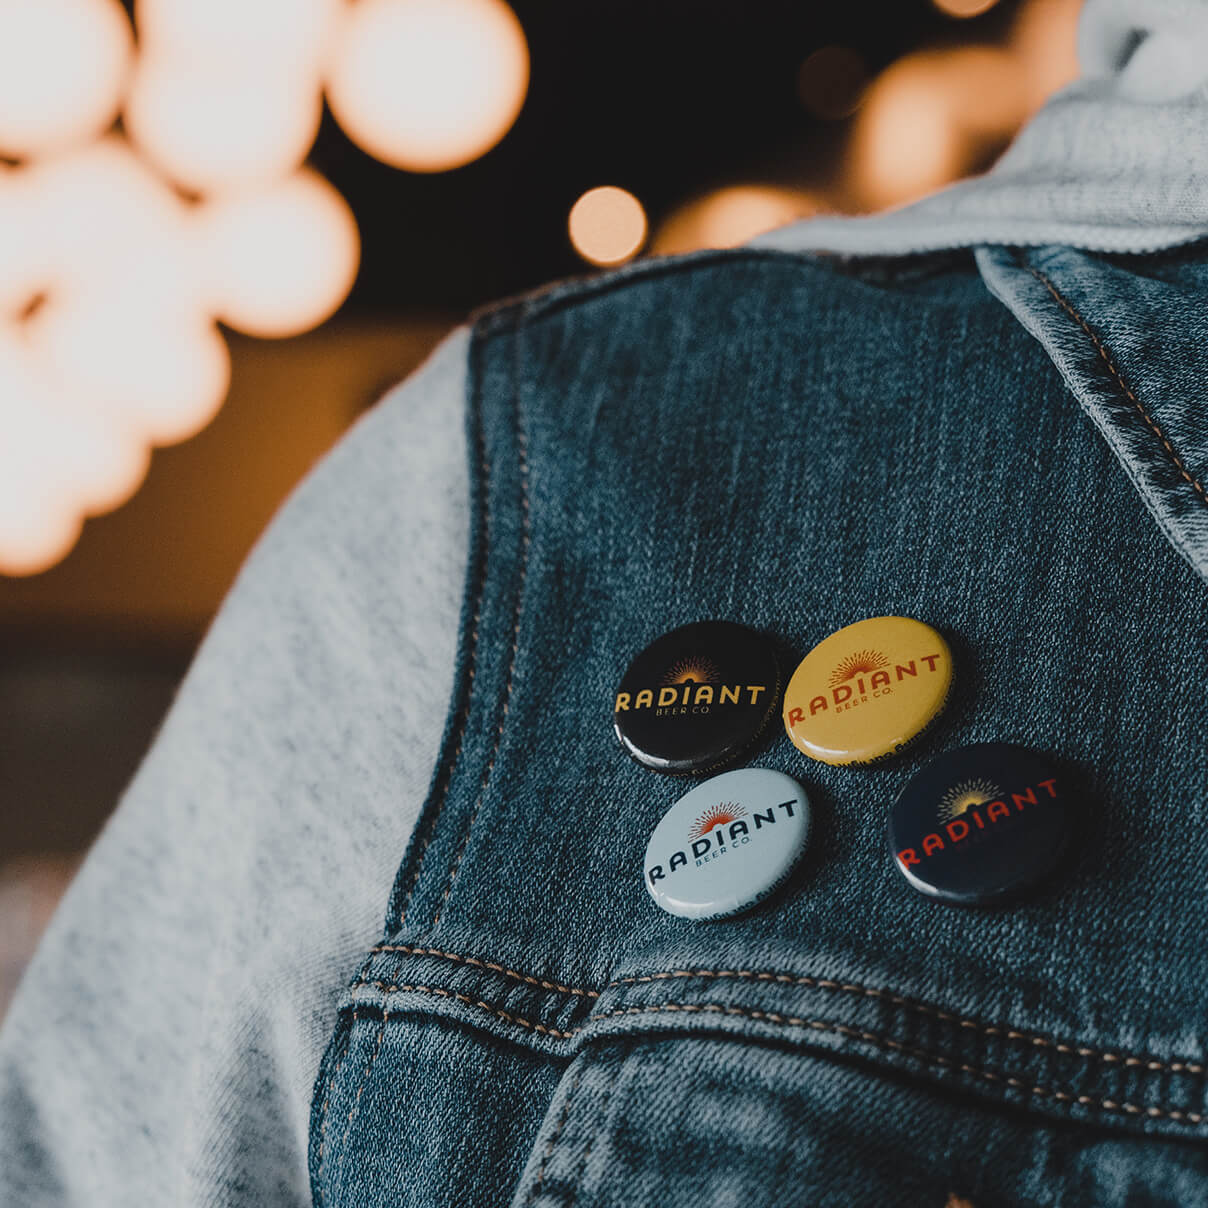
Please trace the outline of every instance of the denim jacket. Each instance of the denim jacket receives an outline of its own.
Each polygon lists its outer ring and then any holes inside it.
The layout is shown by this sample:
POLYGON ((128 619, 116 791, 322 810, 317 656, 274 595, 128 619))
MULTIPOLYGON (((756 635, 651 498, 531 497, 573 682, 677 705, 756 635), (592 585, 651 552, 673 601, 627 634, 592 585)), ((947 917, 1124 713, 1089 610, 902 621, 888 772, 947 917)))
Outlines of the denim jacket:
POLYGON ((689 1206, 755 1204, 1183 1205, 1208 1202, 1208 1101, 1202 1021, 1208 1002, 1207 903, 1190 849, 1208 803, 1201 675, 1207 630, 1203 584, 1188 564, 1204 552, 1203 446, 1184 442, 1193 415, 1149 402, 1159 365, 1134 295, 1148 289, 1170 306, 1208 272, 1189 252, 1164 267, 1046 250, 964 255, 841 265, 762 251, 700 256, 555 290, 487 314, 474 329, 468 414, 473 524, 452 708, 429 795, 392 894, 385 928, 345 992, 312 1103, 309 1162, 317 1205, 689 1206), (623 757, 609 725, 613 690, 632 654, 664 630, 705 616, 741 621, 783 642, 786 664, 841 624, 886 613, 919 617, 946 635, 961 667, 947 722, 904 758, 874 770, 808 766, 780 730, 749 761, 800 778, 818 811, 820 840, 783 893, 744 916, 705 923, 665 915, 648 900, 639 875, 647 837, 683 788, 623 757), (991 911, 948 908, 916 894, 891 870, 883 838, 888 807, 912 773, 948 747, 1004 739, 1048 752, 1079 787, 1084 809, 1068 866, 1027 903, 991 911), (1039 342, 988 291, 982 273, 1022 308, 1080 392, 1076 398, 1039 342))
MULTIPOLYGON (((254 555, 206 642, 154 750, 65 902, 0 1034, 0 1204, 583 1204, 1188 1205, 1208 1203, 1203 832, 1208 764, 1202 685, 1208 642, 1208 429, 1201 397, 1208 210, 1191 184, 1165 210, 1103 215, 1046 178, 1038 151, 1032 190, 999 177, 876 222, 794 228, 750 249, 645 264, 490 310, 360 425, 290 502, 254 555), (944 633, 956 656, 957 682, 944 720, 904 757, 869 770, 811 765, 775 730, 747 760, 794 776, 811 795, 816 831, 808 856, 782 891, 749 914, 701 924, 661 913, 640 885, 646 838, 683 787, 627 760, 611 733, 611 696, 630 656, 673 625, 710 616, 748 623, 777 642, 786 671, 815 642, 849 621, 892 612, 921 618, 944 633), (1044 750, 1078 786, 1085 807, 1068 860, 1044 889, 1011 908, 963 911, 918 897, 887 864, 884 815, 908 776, 941 751, 985 739, 1044 750)), ((1139 100, 1126 63, 1116 101, 1168 122, 1171 105, 1139 100)), ((1041 140, 1071 105, 1084 117, 1094 81, 1038 118, 1041 140)))

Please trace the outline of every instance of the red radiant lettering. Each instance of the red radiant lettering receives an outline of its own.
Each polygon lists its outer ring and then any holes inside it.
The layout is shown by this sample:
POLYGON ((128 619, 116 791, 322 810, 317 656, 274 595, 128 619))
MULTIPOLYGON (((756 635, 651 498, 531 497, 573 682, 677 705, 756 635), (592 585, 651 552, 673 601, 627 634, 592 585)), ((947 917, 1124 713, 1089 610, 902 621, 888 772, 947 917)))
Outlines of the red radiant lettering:
POLYGON ((895 665, 895 671, 897 679, 900 682, 906 674, 917 678, 917 668, 914 660, 910 660, 906 665, 895 665))
POLYGON ((825 711, 828 707, 825 696, 817 696, 810 701, 810 710, 811 716, 820 711, 825 711))
POLYGON ((1022 810, 1025 804, 1037 804, 1037 800, 1034 790, 1028 789, 1023 793, 1012 793, 1013 804, 1017 810, 1022 810))
POLYGON ((1051 779, 1039 782, 1040 787, 1046 788, 1048 791, 1051 797, 1055 798, 1057 794, 1053 786, 1057 783, 1055 779, 1051 779))
POLYGON ((987 817, 992 821, 1009 817, 1009 809, 1005 802, 997 800, 989 803, 987 807, 987 817))
POLYGON ((960 819, 956 819, 946 824, 946 829, 951 840, 955 842, 959 841, 968 836, 969 832, 969 828, 968 823, 960 819))
POLYGON ((927 662, 930 670, 934 672, 936 670, 935 663, 940 656, 937 654, 927 656, 923 656, 923 661, 927 662))
POLYGON ((926 836, 923 841, 923 850, 925 855, 930 855, 937 851, 944 849, 944 842, 939 834, 932 833, 926 836))
POLYGON ((795 708, 789 711, 788 720, 791 727, 800 723, 804 720, 804 710, 800 708, 795 708))
POLYGON ((901 864, 905 866, 916 865, 921 862, 914 849, 905 849, 898 853, 898 858, 901 864))
POLYGON ((847 684, 842 684, 832 690, 832 697, 836 705, 844 702, 852 696, 852 687, 847 684), (844 693, 841 697, 840 692, 844 693))
POLYGON ((888 686, 890 682, 889 672, 882 670, 873 673, 870 682, 871 686, 875 689, 879 686, 888 686))

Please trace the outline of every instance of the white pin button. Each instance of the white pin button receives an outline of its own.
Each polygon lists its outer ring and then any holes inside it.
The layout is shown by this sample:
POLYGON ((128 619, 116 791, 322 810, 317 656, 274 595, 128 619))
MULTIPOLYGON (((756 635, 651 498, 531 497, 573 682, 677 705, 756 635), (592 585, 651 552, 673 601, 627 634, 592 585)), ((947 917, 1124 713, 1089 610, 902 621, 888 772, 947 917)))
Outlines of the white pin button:
POLYGON ((662 818, 650 838, 645 859, 645 885, 657 904, 673 915, 701 920, 735 915, 759 903, 785 881, 807 846, 811 828, 811 812, 807 796, 797 781, 779 772, 748 767, 715 776, 681 797, 662 818))

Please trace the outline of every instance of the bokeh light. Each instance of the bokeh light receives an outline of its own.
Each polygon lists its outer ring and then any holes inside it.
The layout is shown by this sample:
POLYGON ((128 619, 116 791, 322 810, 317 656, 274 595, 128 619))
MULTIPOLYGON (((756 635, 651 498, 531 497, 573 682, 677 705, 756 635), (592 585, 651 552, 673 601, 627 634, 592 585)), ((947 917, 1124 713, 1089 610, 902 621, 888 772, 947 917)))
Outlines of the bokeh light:
POLYGON ((135 142, 157 168, 183 188, 201 194, 236 191, 260 185, 292 172, 303 162, 318 130, 321 114, 321 96, 315 74, 269 60, 254 66, 221 67, 211 64, 197 65, 169 54, 142 57, 125 111, 127 129, 135 142))
POLYGON ((634 257, 645 242, 648 226, 645 212, 639 200, 627 190, 614 186, 600 186, 587 191, 576 201, 569 214, 568 227, 572 244, 582 258, 597 266, 616 266, 634 257))
POLYGON ((799 97, 807 110, 816 116, 828 120, 837 120, 849 116, 858 108, 869 81, 869 71, 864 58, 855 50, 842 46, 825 46, 811 53, 804 61, 799 71, 797 83, 799 97))
POLYGON ((523 31, 512 10, 500 0, 361 0, 352 9, 342 29, 328 70, 328 99, 334 115, 349 136, 371 154, 389 164, 415 172, 442 172, 472 161, 493 147, 512 126, 523 104, 529 77, 529 55, 523 31))
POLYGON ((53 293, 130 287, 137 277, 152 306, 189 299, 195 294, 195 272, 188 260, 188 208, 176 193, 142 161, 122 139, 112 137, 59 156, 37 161, 14 175, 25 209, 22 231, 40 276, 26 281, 26 286, 53 293))
POLYGON ((933 0, 935 7, 947 15, 960 19, 966 19, 978 16, 986 12, 994 6, 997 0, 933 0))
POLYGON ((0 0, 0 154, 17 159, 51 151, 98 135, 113 122, 122 98, 132 57, 133 39, 129 22, 118 0, 0 0))
POLYGON ((209 303, 223 322, 255 336, 276 337, 297 334, 319 324, 333 312, 350 290, 359 262, 359 239, 354 216, 341 195, 317 173, 305 171, 258 193, 208 203, 199 214, 202 260, 209 274, 209 303))
POLYGON ((225 397, 229 383, 230 366, 227 348, 213 323, 196 311, 175 314, 154 307, 141 292, 125 297, 117 290, 106 290, 103 299, 84 294, 45 304, 28 324, 31 349, 41 376, 62 396, 88 398, 95 409, 119 432, 135 443, 171 444, 192 435, 211 420, 225 397))
POLYGON ((822 207, 817 198, 804 191, 771 186, 746 185, 724 188, 689 202, 673 211, 658 228, 651 248, 657 254, 676 254, 700 249, 733 247, 779 226, 816 214, 822 207))
POLYGON ((37 573, 62 557, 76 540, 84 513, 118 505, 137 487, 147 468, 146 448, 126 438, 80 402, 57 394, 37 368, 24 342, 11 331, 0 331, 0 428, 7 438, 0 445, 0 573, 19 575, 37 573))
POLYGON ((873 209, 909 201, 974 169, 987 167, 990 156, 1002 149, 1022 120, 1026 107, 1026 92, 1018 67, 1010 53, 993 47, 963 47, 948 51, 920 51, 901 58, 884 71, 871 87, 860 112, 852 148, 853 187, 862 206, 873 209))
POLYGON ((1025 0, 1016 13, 1007 47, 1016 60, 1019 72, 1027 90, 1026 116, 1038 109, 1048 97, 1077 78, 1079 71, 1077 52, 1077 31, 1083 0, 1025 0))
POLYGON ((207 64, 219 71, 231 65, 289 67, 299 70, 320 68, 337 22, 344 14, 347 0, 136 0, 135 13, 142 54, 177 58, 195 65, 207 64))

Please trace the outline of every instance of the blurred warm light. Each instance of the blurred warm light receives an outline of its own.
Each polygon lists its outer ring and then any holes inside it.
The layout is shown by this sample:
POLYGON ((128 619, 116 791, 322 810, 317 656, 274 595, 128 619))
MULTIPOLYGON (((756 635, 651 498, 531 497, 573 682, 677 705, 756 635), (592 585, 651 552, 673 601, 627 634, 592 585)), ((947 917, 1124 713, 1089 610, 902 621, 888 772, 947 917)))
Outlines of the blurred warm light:
POLYGON ((29 306, 44 284, 48 274, 45 242, 35 237, 38 211, 28 181, 28 171, 0 168, 0 325, 29 306))
POLYGON ((0 428, 6 435, 0 446, 0 574, 32 574, 44 569, 62 557, 76 540, 84 512, 103 510, 124 500, 137 486, 146 471, 146 450, 113 430, 96 415, 57 395, 37 372, 25 344, 11 331, 0 333, 0 428))
POLYGON ((827 120, 836 120, 849 116, 858 108, 869 79, 868 68, 862 56, 851 48, 840 46, 825 46, 813 52, 805 59, 798 73, 798 94, 803 105, 814 115, 827 120))
MULTIPOLYGON (((138 279, 153 307, 195 295, 195 271, 187 261, 188 208, 171 188, 142 162, 122 139, 114 137, 33 164, 15 174, 14 182, 24 194, 23 233, 42 276, 26 284, 51 293, 77 291, 84 285, 96 292, 138 279)), ((6 290, 0 281, 0 296, 6 290)))
POLYGON ((322 178, 307 170, 256 192, 188 205, 117 137, 0 174, 0 432, 0 574, 33 574, 61 558, 77 537, 82 517, 120 505, 146 474, 150 446, 184 440, 209 422, 225 398, 229 383, 229 354, 213 318, 259 335, 291 334, 319 323, 344 299, 355 275, 360 251, 355 223, 344 199, 322 178))
POLYGON ((95 136, 113 123, 127 80, 133 41, 129 22, 118 0, 0 0, 0 154, 17 159, 45 152, 95 136))
POLYGON ((674 210, 657 230, 652 246, 655 254, 676 254, 706 248, 722 248, 736 246, 766 232, 818 212, 821 207, 817 199, 804 191, 768 186, 735 186, 722 189, 692 201, 674 210))
POLYGON ((1034 112, 1053 93, 1075 80, 1080 75, 1077 54, 1077 27, 1083 0, 1027 0, 1018 10, 1011 31, 1008 46, 1017 61, 1020 73, 1027 89, 1027 114, 1034 112))
MULTIPOLYGON (((38 574, 62 560, 79 538, 83 518, 72 505, 56 509, 44 500, 32 512, 28 507, 29 500, 21 490, 22 480, 18 477, 5 482, 0 482, 0 574, 16 577, 38 574)), ((10 468, 4 461, 0 461, 0 468, 7 474, 10 468)))
POLYGON ((113 426, 137 443, 170 444, 193 435, 211 420, 226 396, 230 370, 228 349, 211 321, 198 313, 174 313, 157 310, 141 295, 123 298, 117 291, 106 291, 103 298, 85 296, 45 304, 29 323, 31 347, 40 371, 62 397, 88 397, 113 426))
POLYGON ((235 64, 318 70, 337 21, 343 14, 347 0, 136 0, 135 13, 142 53, 210 64, 217 69, 235 64))
POLYGON ((149 55, 141 60, 125 111, 126 125, 133 140, 157 168, 183 188, 203 195, 258 186, 292 172, 303 162, 318 130, 321 113, 321 98, 316 75, 271 61, 232 69, 209 63, 200 64, 169 55, 149 55))
POLYGON ((200 216, 203 260, 211 274, 211 306, 223 321, 255 336, 284 336, 300 333, 324 321, 345 298, 354 280, 359 261, 359 240, 355 219, 341 195, 319 175, 306 170, 259 193, 218 201, 204 206, 200 216))
POLYGON ((360 0, 349 12, 331 61, 327 83, 329 104, 345 132, 369 153, 394 166, 416 172, 441 172, 468 163, 492 148, 512 126, 522 106, 528 85, 529 57, 523 30, 511 9, 500 0, 360 0))
POLYGON ((627 190, 613 186, 600 186, 587 191, 576 201, 569 214, 568 227, 573 246, 582 258, 595 265, 614 266, 629 260, 641 249, 647 234, 647 218, 640 201, 627 190))
POLYGON ((947 15, 958 18, 970 18, 981 15, 993 7, 997 0, 933 0, 935 7, 947 15))
POLYGON ((986 151, 999 151, 1022 122, 1028 98, 1018 65, 1009 52, 989 47, 966 47, 948 51, 923 51, 908 55, 892 64, 872 85, 861 111, 853 142, 854 186, 861 205, 874 209, 911 200, 985 164, 986 151))

